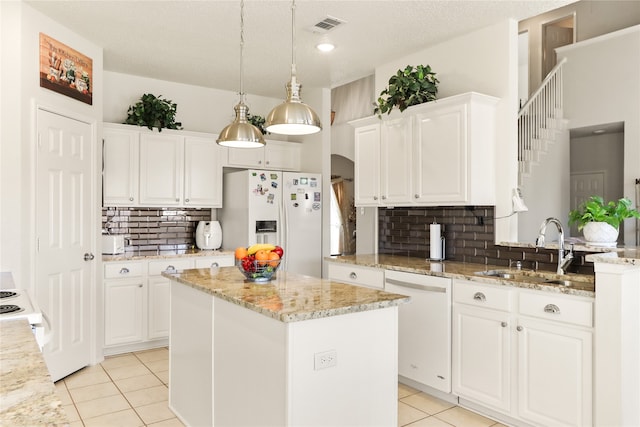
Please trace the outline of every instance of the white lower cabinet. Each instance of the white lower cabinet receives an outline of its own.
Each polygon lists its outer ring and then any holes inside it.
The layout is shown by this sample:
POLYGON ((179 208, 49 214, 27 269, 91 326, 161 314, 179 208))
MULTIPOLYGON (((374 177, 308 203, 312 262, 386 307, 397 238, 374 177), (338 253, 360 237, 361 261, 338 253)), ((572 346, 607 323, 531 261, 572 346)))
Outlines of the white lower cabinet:
POLYGON ((105 354, 114 354, 164 345, 168 343, 170 319, 170 280, 161 275, 163 271, 177 271, 192 268, 212 268, 233 265, 233 254, 208 257, 196 256, 186 256, 171 258, 104 263, 105 315, 104 332, 105 354))
POLYGON ((330 280, 349 284, 382 290, 384 287, 384 270, 376 268, 357 266, 350 264, 345 264, 332 262, 328 262, 328 277, 330 280))
POLYGON ((399 307, 398 364, 398 372, 401 376, 447 393, 451 393, 451 293, 452 279, 387 270, 385 270, 385 291, 410 296, 412 301, 399 307))
POLYGON ((468 280, 454 280, 453 332, 452 355, 453 392, 461 398, 510 417, 527 425, 546 426, 592 426, 592 381, 593 299, 541 291, 533 291, 478 283, 468 280))

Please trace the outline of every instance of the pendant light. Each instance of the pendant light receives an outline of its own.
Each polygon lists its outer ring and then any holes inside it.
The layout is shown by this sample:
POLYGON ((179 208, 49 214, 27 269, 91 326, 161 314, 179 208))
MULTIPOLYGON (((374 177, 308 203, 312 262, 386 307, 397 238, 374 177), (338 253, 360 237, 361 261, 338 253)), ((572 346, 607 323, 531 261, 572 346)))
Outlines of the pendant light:
POLYGON ((291 80, 286 84, 287 98, 284 102, 273 109, 266 118, 265 125, 266 130, 272 133, 291 135, 304 135, 318 132, 323 128, 318 116, 312 108, 302 102, 300 96, 301 85, 297 82, 296 75, 295 52, 295 0, 293 0, 291 8, 292 12, 292 53, 291 80))
POLYGON ((244 102, 245 96, 243 84, 243 57, 244 35, 244 0, 241 0, 240 7, 241 11, 240 16, 240 91, 240 101, 234 108, 236 116, 234 121, 223 129, 220 133, 217 142, 219 145, 237 148, 255 148, 264 146, 265 142, 261 131, 256 127, 248 122, 248 107, 244 102))

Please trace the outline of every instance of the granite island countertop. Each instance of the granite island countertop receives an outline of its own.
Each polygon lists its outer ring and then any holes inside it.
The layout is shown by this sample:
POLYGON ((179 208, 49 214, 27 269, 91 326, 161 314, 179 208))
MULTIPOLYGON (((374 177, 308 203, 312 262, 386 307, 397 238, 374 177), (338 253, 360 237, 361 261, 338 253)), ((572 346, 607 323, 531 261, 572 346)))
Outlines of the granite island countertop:
POLYGON ((221 267, 213 269, 189 269, 173 273, 163 272, 163 276, 206 293, 283 322, 294 322, 379 309, 400 305, 411 300, 407 296, 335 282, 324 279, 281 271, 277 272, 275 278, 266 283, 248 282, 236 267, 221 267))
POLYGON ((471 279, 480 282, 560 293, 564 294, 591 297, 595 297, 595 277, 590 275, 570 274, 559 276, 549 272, 522 270, 512 278, 506 278, 478 275, 477 272, 492 270, 510 270, 503 266, 469 263, 450 261, 434 262, 420 258, 396 255, 376 254, 363 254, 325 257, 326 261, 369 267, 407 272, 456 279, 471 279), (574 282, 571 287, 555 284, 543 283, 535 278, 555 278, 560 277, 574 282))
POLYGON ((586 261, 593 262, 599 262, 613 264, 621 264, 640 265, 640 247, 626 247, 615 252, 599 253, 590 254, 585 257, 586 261))
POLYGON ((0 425, 7 426, 53 426, 68 425, 69 422, 48 371, 43 357, 38 347, 27 319, 17 319, 0 321, 0 425))
POLYGON ((126 252, 122 254, 109 255, 105 254, 102 255, 102 262, 125 261, 129 261, 151 259, 161 259, 183 257, 202 257, 225 256, 233 256, 235 252, 220 249, 216 250, 209 250, 190 249, 186 250, 149 251, 140 251, 126 252))

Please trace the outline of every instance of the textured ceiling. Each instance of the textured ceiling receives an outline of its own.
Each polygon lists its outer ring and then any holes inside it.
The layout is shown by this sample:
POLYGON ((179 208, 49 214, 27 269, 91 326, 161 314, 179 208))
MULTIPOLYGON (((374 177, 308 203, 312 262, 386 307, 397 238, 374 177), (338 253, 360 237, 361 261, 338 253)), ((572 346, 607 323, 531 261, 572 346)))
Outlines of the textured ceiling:
MULTIPOLYGON (((209 0, 135 1, 85 1, 25 0, 29 4, 87 39, 104 48, 104 66, 106 70, 201 86, 238 91, 239 80, 240 1, 209 0)), ((569 4, 571 0, 487 1, 482 0, 364 1, 327 1, 297 0, 296 5, 296 59, 299 81, 306 87, 334 87, 373 73, 374 67, 450 38, 511 18, 521 20, 569 4), (337 47, 332 53, 321 53, 314 47, 323 35, 308 30, 328 15, 347 21, 326 35, 337 47)), ((247 93, 280 98, 284 96, 284 85, 290 76, 291 54, 291 1, 245 0, 244 84, 247 93)))

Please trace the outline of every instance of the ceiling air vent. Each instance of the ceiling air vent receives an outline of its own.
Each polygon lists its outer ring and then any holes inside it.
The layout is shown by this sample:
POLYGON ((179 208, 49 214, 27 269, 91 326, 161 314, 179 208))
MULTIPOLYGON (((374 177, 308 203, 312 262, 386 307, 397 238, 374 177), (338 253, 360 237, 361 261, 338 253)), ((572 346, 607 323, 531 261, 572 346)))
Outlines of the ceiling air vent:
POLYGON ((312 26, 310 29, 312 32, 323 33, 327 33, 335 28, 340 25, 347 22, 331 16, 327 16, 326 18, 312 26))

